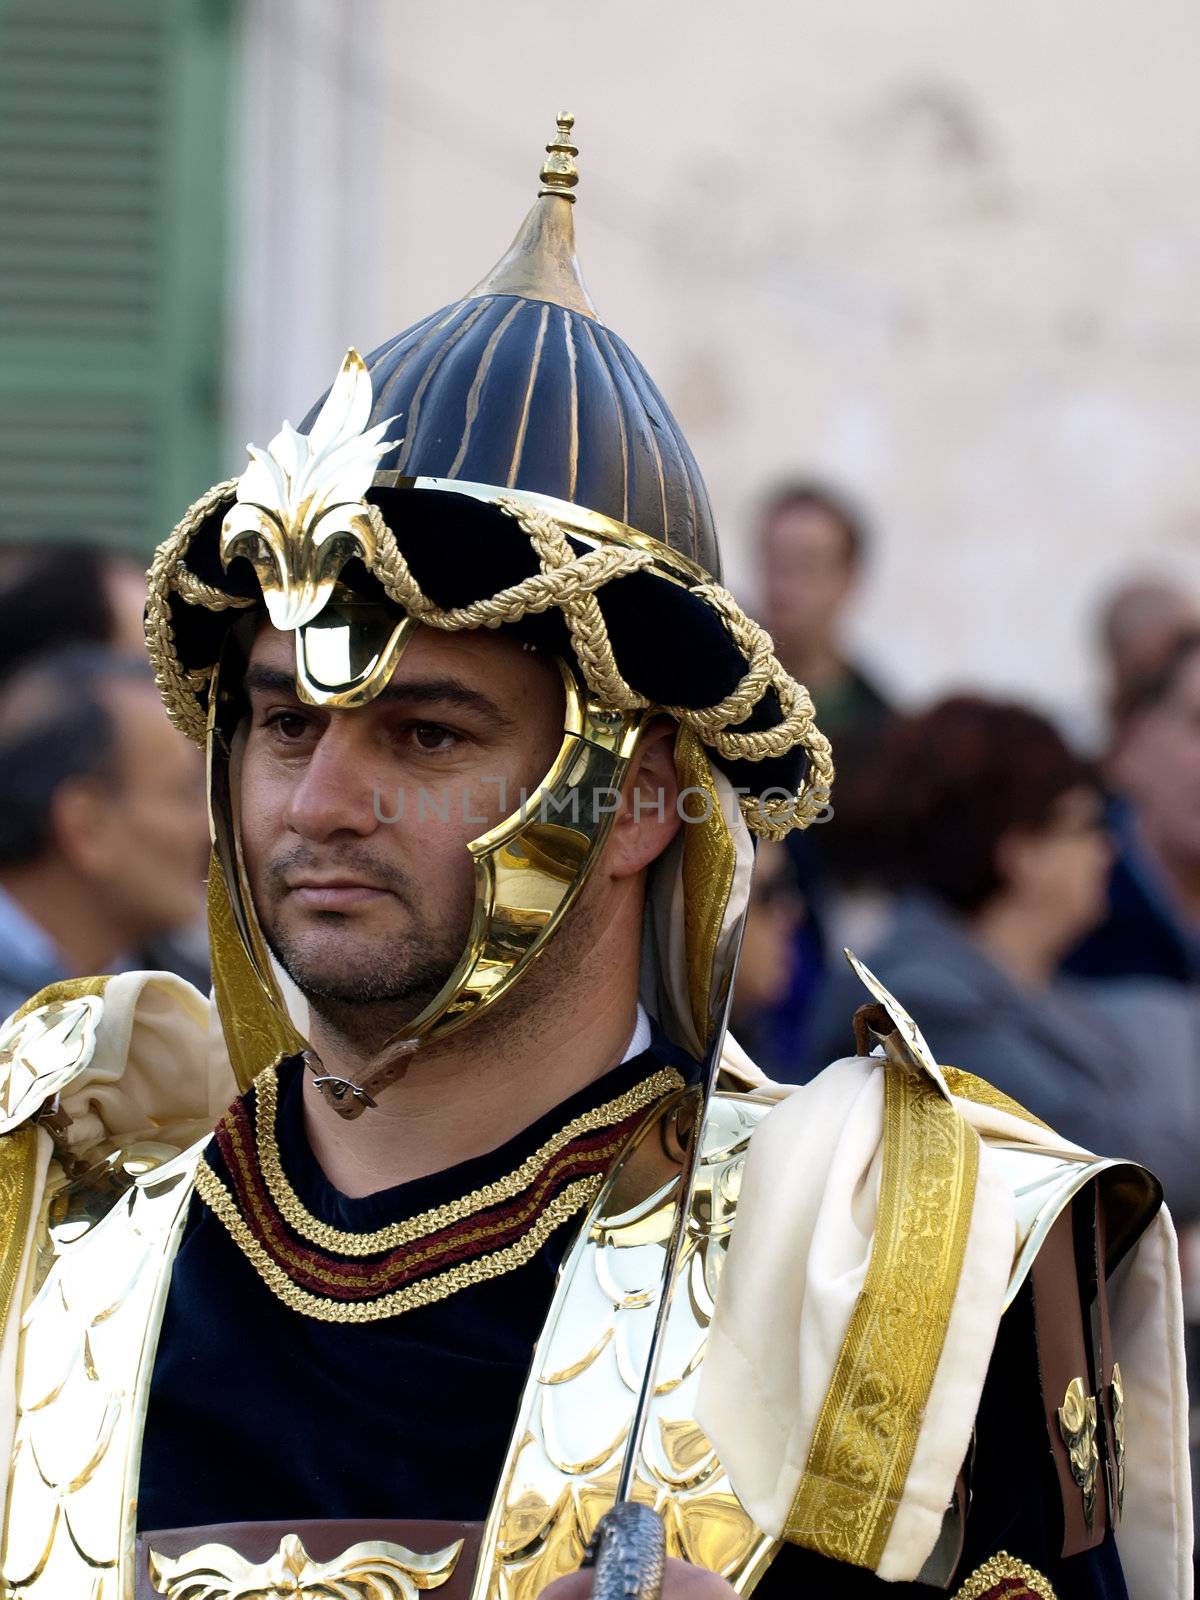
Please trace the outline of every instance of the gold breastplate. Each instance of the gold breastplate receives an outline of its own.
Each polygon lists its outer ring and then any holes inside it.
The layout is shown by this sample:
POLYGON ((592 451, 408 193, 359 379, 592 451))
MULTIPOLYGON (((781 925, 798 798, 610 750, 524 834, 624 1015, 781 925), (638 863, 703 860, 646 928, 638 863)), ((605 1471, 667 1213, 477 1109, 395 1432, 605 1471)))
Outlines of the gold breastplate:
MULTIPOLYGON (((520 1406, 509 1457, 484 1537, 471 1600, 531 1600, 555 1577, 578 1567, 599 1517, 611 1506, 651 1335, 676 1198, 673 1181, 627 1204, 641 1186, 633 1175, 640 1153, 634 1148, 616 1168, 566 1260, 520 1406)), ((779 1545, 755 1524, 736 1496, 710 1443, 694 1420, 696 1392, 720 1272, 734 1224, 741 1177, 750 1136, 769 1105, 723 1094, 713 1097, 705 1124, 703 1156, 634 1495, 655 1506, 664 1519, 669 1553, 721 1574, 743 1594, 751 1590, 779 1545)), ((642 1134, 643 1147, 656 1141, 671 1112, 642 1134)))
MULTIPOLYGON (((53 1191, 38 1227, 44 1274, 22 1318, 17 1425, 0 1568, 6 1595, 37 1600, 125 1600, 132 1594, 142 1430, 163 1307, 201 1145, 179 1156, 146 1145, 112 1158, 53 1191)), ((654 1305, 675 1204, 673 1181, 645 1191, 645 1179, 678 1098, 652 1122, 613 1170, 566 1259, 533 1364, 476 1569, 472 1599, 534 1597, 553 1576, 577 1567, 593 1527, 611 1500, 654 1316, 654 1305)), ((754 1585, 775 1547, 741 1507, 692 1412, 718 1275, 736 1213, 741 1168, 751 1133, 768 1106, 722 1094, 709 1108, 702 1169, 636 1492, 664 1514, 670 1551, 722 1573, 744 1592, 754 1585)))
POLYGON ((174 1256, 192 1188, 200 1144, 181 1155, 154 1146, 138 1146, 48 1188, 39 1229, 42 1278, 21 1320, 17 1418, 6 1510, 1 1574, 6 1595, 53 1600, 120 1600, 131 1594, 141 1437, 154 1355, 174 1256))

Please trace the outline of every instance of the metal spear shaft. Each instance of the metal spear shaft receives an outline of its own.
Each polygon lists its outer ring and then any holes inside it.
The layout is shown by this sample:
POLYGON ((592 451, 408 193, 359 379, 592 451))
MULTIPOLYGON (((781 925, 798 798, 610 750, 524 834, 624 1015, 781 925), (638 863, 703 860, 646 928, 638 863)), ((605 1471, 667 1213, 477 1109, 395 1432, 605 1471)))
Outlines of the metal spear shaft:
POLYGON ((717 1078, 732 1005, 733 986, 747 918, 745 911, 738 925, 724 973, 725 992, 716 1026, 702 1067, 699 1104, 685 1150, 678 1181, 679 1196, 664 1263, 654 1326, 612 1507, 599 1523, 585 1564, 596 1566, 591 1600, 655 1600, 661 1594, 665 1537, 660 1518, 650 1508, 633 1503, 632 1494, 657 1380, 657 1375, 699 1169, 705 1117, 717 1078))

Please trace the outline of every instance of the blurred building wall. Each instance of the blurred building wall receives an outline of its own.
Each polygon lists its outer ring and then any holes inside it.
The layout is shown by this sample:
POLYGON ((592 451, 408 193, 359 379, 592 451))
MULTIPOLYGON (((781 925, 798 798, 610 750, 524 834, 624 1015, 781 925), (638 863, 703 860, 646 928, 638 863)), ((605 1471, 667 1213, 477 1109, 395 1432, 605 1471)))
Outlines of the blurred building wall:
POLYGON ((1097 593, 1134 563, 1200 578, 1200 98, 1194 92, 1200 13, 1190 0, 1014 0, 1005 8, 924 0, 766 0, 738 10, 712 0, 612 1, 571 14, 527 1, 436 6, 363 0, 254 0, 246 7, 239 329, 230 379, 238 445, 304 413, 351 341, 365 350, 470 286, 503 250, 535 192, 540 155, 560 105, 575 111, 581 180, 576 219, 586 278, 603 316, 640 354, 680 418, 709 479, 733 585, 754 598, 747 530, 756 497, 777 475, 814 468, 845 480, 877 510, 881 535, 857 622, 863 649, 901 694, 915 697, 954 681, 1014 689, 1072 716, 1088 701, 1093 665, 1088 624, 1097 593))
POLYGON ((222 449, 218 394, 222 352, 228 105, 232 0, 0 0, 0 541, 96 538, 144 556, 217 471, 222 449))

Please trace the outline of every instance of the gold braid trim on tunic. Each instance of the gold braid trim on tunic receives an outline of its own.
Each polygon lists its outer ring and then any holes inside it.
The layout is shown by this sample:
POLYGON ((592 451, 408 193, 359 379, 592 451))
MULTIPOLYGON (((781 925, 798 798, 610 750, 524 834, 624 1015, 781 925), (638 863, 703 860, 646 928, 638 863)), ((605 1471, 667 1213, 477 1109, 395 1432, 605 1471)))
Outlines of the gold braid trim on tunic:
POLYGON ((460 1289, 498 1277, 529 1262, 552 1232, 563 1222, 589 1204, 599 1192, 604 1180, 601 1174, 577 1181, 556 1195, 526 1234, 504 1249, 471 1260, 376 1299, 346 1303, 321 1297, 300 1288, 272 1258, 250 1231, 227 1188, 213 1170, 201 1162, 197 1170, 196 1191, 218 1218, 269 1290, 291 1310, 324 1322, 352 1323, 377 1321, 445 1299, 460 1289))
POLYGON ((952 1600, 1057 1600, 1056 1594, 1049 1580, 1033 1567, 1003 1551, 999 1551, 975 1571, 955 1593, 952 1600))
MULTIPOLYGON (((237 1102, 223 1120, 226 1142, 222 1153, 242 1170, 254 1163, 284 1221, 305 1238, 342 1256, 363 1257, 429 1240, 427 1255, 445 1250, 445 1241, 434 1238, 486 1209, 530 1195, 523 1232, 509 1243, 368 1298, 325 1296, 293 1278, 289 1266, 312 1284, 344 1288, 344 1277, 328 1257, 324 1265, 292 1246, 268 1248, 254 1223, 262 1223, 261 1205, 251 1190, 249 1216, 220 1173, 202 1159, 196 1173, 196 1192, 221 1223, 267 1288, 291 1310, 324 1322, 359 1323, 379 1320, 443 1300, 463 1288, 493 1279, 528 1263, 557 1227, 593 1202, 605 1182, 605 1170, 573 1179, 536 1210, 536 1188, 560 1157, 581 1137, 612 1127, 613 1147, 603 1152, 607 1167, 625 1145, 622 1126, 685 1086, 680 1071, 666 1066, 625 1092, 571 1120, 506 1176, 449 1203, 367 1234, 351 1233, 321 1222, 305 1209, 284 1174, 276 1137, 277 1079, 274 1067, 261 1074, 255 1083, 256 1131, 253 1153, 245 1147, 245 1113, 237 1102)), ((486 1227, 473 1234, 459 1234, 461 1242, 481 1244, 496 1230, 486 1227)), ((419 1265, 420 1253, 408 1265, 419 1265)))
POLYGON ((683 1087, 684 1079, 675 1068, 663 1068, 620 1096, 574 1118, 522 1162, 513 1172, 456 1200, 369 1233, 348 1232, 321 1221, 305 1208, 284 1173, 276 1138, 278 1076, 273 1066, 257 1078, 255 1088, 257 1099, 257 1148, 260 1167, 271 1195, 283 1218, 297 1233, 311 1242, 350 1257, 366 1256, 394 1249, 516 1196, 530 1185, 549 1161, 576 1137, 625 1120, 632 1113, 683 1087))

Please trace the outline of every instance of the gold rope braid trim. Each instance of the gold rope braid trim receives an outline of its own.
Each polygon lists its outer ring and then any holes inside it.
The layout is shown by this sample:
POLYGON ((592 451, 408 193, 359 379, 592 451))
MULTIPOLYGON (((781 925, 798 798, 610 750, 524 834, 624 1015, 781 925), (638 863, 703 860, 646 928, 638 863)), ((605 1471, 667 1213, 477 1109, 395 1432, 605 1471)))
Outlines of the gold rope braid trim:
POLYGON ((957 1097, 1001 1111, 1052 1132, 1050 1126, 1009 1096, 986 1080, 963 1069, 943 1065, 942 1071, 951 1093, 957 1097))
POLYGON ((607 562, 583 568, 589 557, 577 557, 559 524, 545 513, 534 511, 507 497, 499 497, 498 508, 516 520, 533 545, 542 569, 521 583, 488 599, 446 613, 423 594, 378 507, 367 504, 377 549, 372 567, 390 597, 428 625, 454 632, 463 627, 498 626, 520 620, 532 607, 541 611, 558 604, 562 611, 588 686, 616 710, 643 709, 650 703, 631 688, 620 674, 594 590, 607 580, 654 564, 649 552, 619 549, 603 552, 607 562), (584 583, 585 570, 592 581, 584 583))
MULTIPOLYGON (((540 539, 533 539, 544 569, 493 595, 463 606, 444 611, 423 594, 378 507, 368 502, 367 511, 376 542, 376 554, 372 569, 389 595, 411 615, 433 627, 448 631, 498 626, 578 601, 613 579, 655 565, 652 552, 622 547, 601 548, 578 556, 551 519, 544 519, 559 537, 556 541, 548 529, 539 529, 540 539)), ((503 501, 503 509, 510 515, 513 502, 503 501)))
MULTIPOLYGON (((503 495, 495 503, 522 528, 537 554, 540 571, 488 598, 446 611, 424 595, 378 506, 364 502, 374 548, 361 553, 391 599, 423 624, 447 631, 500 626, 556 606, 561 608, 582 673, 590 689, 610 708, 626 712, 646 708, 650 702, 623 679, 595 591, 616 579, 654 566, 652 552, 618 545, 578 555, 554 517, 503 495)), ((807 826, 825 812, 834 776, 830 742, 816 729, 811 697, 780 665, 767 632, 746 615, 724 586, 710 581, 692 586, 691 593, 715 611, 749 666, 737 686, 714 707, 662 707, 725 759, 758 761, 779 757, 800 746, 807 752, 809 769, 797 793, 770 798, 740 795, 739 807, 752 832, 776 841, 793 828, 807 826), (738 731, 770 688, 776 692, 783 720, 768 730, 738 731)), ((199 526, 236 493, 237 479, 215 485, 193 505, 157 551, 150 570, 146 628, 148 647, 159 688, 173 722, 199 745, 205 742, 205 718, 196 697, 211 676, 211 669, 188 674, 179 661, 170 624, 169 595, 173 590, 189 603, 216 611, 248 604, 203 582, 188 571, 182 557, 199 526)))
MULTIPOLYGON (((316 1280, 319 1287, 313 1291, 319 1295, 326 1286, 331 1292, 347 1287, 347 1278, 333 1264, 314 1264, 303 1259, 301 1251, 286 1242, 267 1248, 270 1256, 290 1278, 293 1272, 316 1280)), ((498 1224, 478 1226, 470 1231, 455 1231, 452 1235, 455 1245, 463 1247, 498 1245, 497 1235, 505 1231, 518 1232, 533 1225, 539 1213, 534 1196, 525 1196, 521 1204, 523 1208, 510 1229, 498 1224)), ((424 1239, 406 1264, 410 1282, 418 1277, 420 1269, 444 1253, 447 1241, 444 1237, 424 1239)), ((359 1288, 381 1294, 390 1292, 397 1281, 386 1264, 379 1264, 359 1280, 359 1288)), ((620 1154, 626 1141, 614 1132, 607 1146, 595 1153, 607 1166, 620 1154)), ((261 1230, 269 1226, 271 1218, 257 1195, 250 1195, 249 1209, 261 1230)), ((247 1211, 239 1204, 239 1213, 246 1221, 247 1211)), ((261 1241, 262 1233, 251 1227, 252 1234, 261 1241)), ((334 1296, 344 1301, 346 1296, 334 1296)))
POLYGON ((181 558, 176 562, 170 585, 190 604, 199 605, 209 610, 220 611, 231 609, 248 609, 256 604, 255 598, 233 596, 206 583, 190 572, 181 558))
POLYGON ((832 1559, 876 1571, 887 1542, 904 1489, 955 1298, 971 1219, 980 1142, 961 1116, 918 1071, 891 1064, 884 1070, 883 1157, 877 1220, 865 1281, 854 1308, 817 1423, 805 1469, 783 1529, 787 1538, 832 1559))
POLYGON ((573 1119, 509 1174, 452 1202, 365 1234, 343 1231, 321 1221, 304 1207, 283 1170, 276 1137, 278 1078, 273 1066, 261 1074, 255 1082, 258 1162, 272 1198, 290 1228, 312 1243, 346 1256, 363 1257, 399 1247, 469 1217, 482 1209, 513 1199, 532 1184, 549 1161, 577 1136, 622 1122, 632 1114, 684 1086, 683 1076, 674 1068, 661 1069, 625 1093, 573 1119))
POLYGON ((955 1593, 951 1600, 989 1600, 999 1584, 1016 1579, 1022 1580, 1024 1587, 1020 1589, 1005 1588, 1002 1600, 1057 1600, 1056 1593, 1049 1580, 1035 1568, 1003 1551, 999 1551, 974 1572, 955 1593))
POLYGON ((574 1182, 553 1199, 526 1234, 502 1250, 455 1265, 444 1272, 375 1299, 348 1303, 327 1299, 303 1290, 275 1263, 250 1230, 224 1183, 203 1161, 197 1169, 196 1192, 223 1225, 268 1289, 291 1310, 326 1323, 363 1323, 381 1320, 446 1299, 461 1289, 500 1277, 528 1263, 557 1227, 591 1203, 604 1183, 603 1173, 574 1182))
POLYGON ((30 1221, 37 1164, 37 1128, 31 1123, 25 1123, 0 1137, 0 1338, 4 1334, 10 1314, 15 1310, 13 1303, 30 1221))
MULTIPOLYGON (((182 593, 178 573, 186 550, 199 527, 224 501, 235 495, 238 479, 219 482, 193 503, 169 536, 158 546, 147 574, 148 592, 145 619, 146 643, 156 683, 170 719, 178 729, 203 748, 206 740, 207 720, 196 696, 211 676, 211 668, 199 673, 185 672, 176 650, 168 600, 173 588, 182 593)), ((193 590, 202 605, 216 609, 199 596, 199 590, 193 590)))

